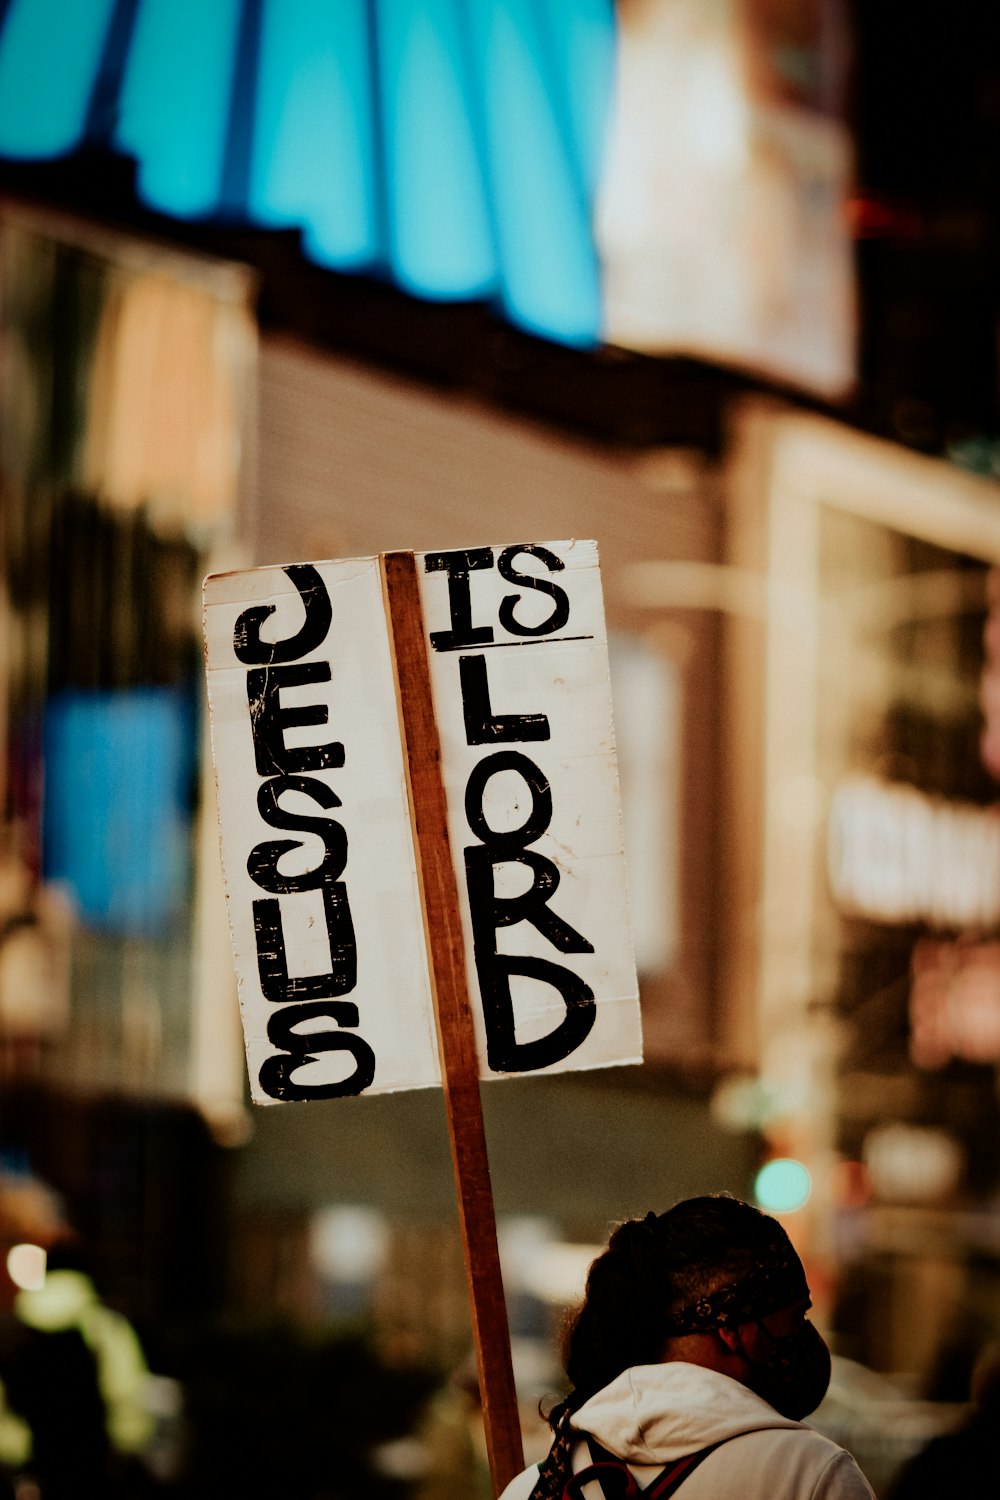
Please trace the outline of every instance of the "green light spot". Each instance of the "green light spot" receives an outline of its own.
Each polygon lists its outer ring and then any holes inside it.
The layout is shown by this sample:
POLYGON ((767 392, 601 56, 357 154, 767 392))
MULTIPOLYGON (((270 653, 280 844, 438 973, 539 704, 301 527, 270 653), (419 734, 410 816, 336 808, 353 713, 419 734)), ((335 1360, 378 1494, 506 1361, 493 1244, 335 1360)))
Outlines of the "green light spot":
POLYGON ((757 1205, 765 1211, 781 1213, 794 1211, 802 1207, 809 1198, 812 1185, 809 1172, 803 1163, 793 1159, 779 1158, 766 1163, 757 1174, 754 1185, 754 1195, 757 1205))

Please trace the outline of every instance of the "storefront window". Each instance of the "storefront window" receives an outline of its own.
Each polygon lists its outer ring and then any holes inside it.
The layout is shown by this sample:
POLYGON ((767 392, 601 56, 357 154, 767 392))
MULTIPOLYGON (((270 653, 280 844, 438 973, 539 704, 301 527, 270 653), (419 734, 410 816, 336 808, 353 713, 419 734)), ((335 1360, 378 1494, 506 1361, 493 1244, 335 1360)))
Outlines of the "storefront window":
POLYGON ((65 1085, 181 1099, 215 1091, 219 1101, 241 1099, 238 1069, 222 1057, 228 1044, 218 1035, 214 1063, 204 1060, 198 1006, 200 945, 218 943, 226 934, 205 903, 220 904, 217 872, 198 844, 203 817, 214 818, 204 771, 197 591, 208 561, 237 536, 254 336, 248 277, 237 268, 189 259, 10 210, 3 216, 2 347, 7 389, 2 450, 6 746, 2 840, 0 1042, 12 1068, 65 1085))

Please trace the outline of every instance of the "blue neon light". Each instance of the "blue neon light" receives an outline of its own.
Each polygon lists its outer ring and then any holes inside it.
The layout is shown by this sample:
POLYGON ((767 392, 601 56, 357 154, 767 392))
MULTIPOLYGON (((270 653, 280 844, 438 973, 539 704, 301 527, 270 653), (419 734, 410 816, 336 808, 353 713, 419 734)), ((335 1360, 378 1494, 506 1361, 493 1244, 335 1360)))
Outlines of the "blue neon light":
POLYGON ((512 322, 544 337, 586 347, 598 341, 601 324, 600 278, 592 222, 611 100, 615 42, 614 0, 139 0, 8 0, 0 0, 0 156, 48 160, 110 130, 112 147, 137 158, 139 195, 157 211, 183 219, 226 218, 269 227, 301 228, 305 254, 326 267, 387 275, 413 295, 436 299, 492 299, 512 322), (100 125, 86 116, 100 93, 100 125))
POLYGON ((77 148, 81 142, 91 95, 115 0, 11 0, 0 39, 0 155, 18 159, 44 159, 59 156, 77 148))
POLYGON ((378 258, 380 250, 369 43, 365 0, 265 0, 259 70, 254 154, 249 205, 250 217, 261 224, 284 227, 302 225, 307 253, 319 263, 342 269, 363 267, 378 258))
POLYGON ((44 728, 43 870, 46 878, 69 886, 83 924, 99 930, 138 935, 163 931, 182 908, 189 880, 191 823, 190 790, 195 742, 192 696, 179 689, 150 687, 118 691, 65 691, 52 696, 46 706, 44 728))
POLYGON ((397 283, 418 295, 433 298, 480 297, 495 290, 498 269, 480 150, 476 138, 467 52, 456 0, 381 0, 378 10, 378 38, 392 269, 397 283))
POLYGON ((209 216, 219 203, 240 11, 239 0, 142 0, 137 17, 121 93, 121 113, 115 137, 116 146, 139 161, 138 187, 143 197, 157 210, 182 219, 209 216))
POLYGON ((486 0, 469 10, 474 22, 475 53, 486 123, 486 140, 502 267, 502 303, 510 319, 531 331, 571 344, 587 346, 597 341, 600 324, 600 288, 598 267, 584 185, 576 169, 571 123, 560 107, 558 86, 546 64, 546 45, 563 46, 563 35, 546 36, 540 14, 530 0, 486 0))
POLYGON ((564 103, 576 169, 591 212, 601 176, 612 102, 616 32, 613 0, 539 0, 542 22, 549 40, 546 51, 558 90, 558 96, 564 103))

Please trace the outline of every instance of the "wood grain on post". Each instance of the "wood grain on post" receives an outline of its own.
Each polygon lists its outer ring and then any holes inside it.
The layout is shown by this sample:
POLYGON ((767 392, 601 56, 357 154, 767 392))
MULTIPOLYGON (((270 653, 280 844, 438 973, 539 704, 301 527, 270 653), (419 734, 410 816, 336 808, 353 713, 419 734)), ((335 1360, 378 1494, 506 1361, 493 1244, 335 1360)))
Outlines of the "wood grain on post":
POLYGON ((456 879, 449 838, 439 738, 434 715, 424 622, 414 553, 393 551, 382 557, 382 573, 404 737, 411 808, 441 1060, 442 1080, 449 1128, 490 1470, 496 1495, 524 1465, 482 1109, 474 1023, 468 993, 466 962, 456 879))

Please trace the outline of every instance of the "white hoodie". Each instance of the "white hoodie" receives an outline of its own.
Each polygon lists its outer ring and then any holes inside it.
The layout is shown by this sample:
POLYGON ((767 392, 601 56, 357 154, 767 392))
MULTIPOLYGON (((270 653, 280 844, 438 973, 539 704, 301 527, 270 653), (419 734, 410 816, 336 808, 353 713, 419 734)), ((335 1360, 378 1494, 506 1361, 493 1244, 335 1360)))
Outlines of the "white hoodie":
MULTIPOLYGON (((742 1383, 713 1370, 679 1361, 631 1368, 585 1403, 574 1416, 573 1427, 590 1434, 629 1465, 641 1489, 650 1484, 667 1465, 714 1443, 723 1443, 680 1482, 680 1500, 827 1500, 873 1500, 871 1488, 847 1452, 805 1424, 784 1417, 742 1383)), ((500 1500, 528 1500, 537 1478, 537 1464, 516 1477, 506 1488, 500 1500)), ((577 1473, 591 1462, 588 1446, 582 1440, 574 1449, 573 1466, 577 1473)), ((601 1500, 602 1493, 595 1484, 584 1486, 584 1500, 601 1500)))

